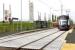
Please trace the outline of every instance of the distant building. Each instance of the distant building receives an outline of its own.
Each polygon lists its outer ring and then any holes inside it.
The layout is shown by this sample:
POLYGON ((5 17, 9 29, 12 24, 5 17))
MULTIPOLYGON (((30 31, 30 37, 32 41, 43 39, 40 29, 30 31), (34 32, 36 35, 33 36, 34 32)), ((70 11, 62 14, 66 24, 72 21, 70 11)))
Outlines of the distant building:
POLYGON ((30 22, 33 22, 34 20, 34 7, 33 9, 34 5, 33 7, 33 2, 30 2, 29 0, 29 14, 30 22))
POLYGON ((11 6, 9 4, 9 10, 5 10, 4 6, 5 7, 4 3, 3 5, 3 21, 6 22, 10 22, 12 20, 11 15, 11 6))
POLYGON ((41 13, 38 12, 38 21, 41 21, 41 13))

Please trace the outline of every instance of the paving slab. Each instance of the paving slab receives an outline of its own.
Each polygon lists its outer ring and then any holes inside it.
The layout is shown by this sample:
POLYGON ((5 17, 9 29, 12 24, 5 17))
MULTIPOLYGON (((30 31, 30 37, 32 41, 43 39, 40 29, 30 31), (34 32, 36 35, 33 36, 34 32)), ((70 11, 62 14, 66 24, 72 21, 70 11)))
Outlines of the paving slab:
POLYGON ((16 49, 15 50, 20 47, 24 45, 26 45, 30 43, 34 42, 43 38, 46 36, 47 36, 56 32, 58 31, 54 29, 51 30, 50 28, 50 30, 40 33, 36 35, 29 36, 25 36, 17 39, 11 40, 1 43, 0 44, 0 50, 5 50, 5 49, 10 50, 14 49, 12 50, 16 49))

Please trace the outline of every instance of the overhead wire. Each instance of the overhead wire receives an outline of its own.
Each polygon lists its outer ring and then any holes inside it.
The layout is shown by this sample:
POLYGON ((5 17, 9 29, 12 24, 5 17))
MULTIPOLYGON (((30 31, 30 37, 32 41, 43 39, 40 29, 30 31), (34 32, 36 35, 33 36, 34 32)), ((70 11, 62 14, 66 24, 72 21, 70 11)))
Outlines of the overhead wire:
POLYGON ((49 8, 52 7, 48 5, 48 4, 41 0, 38 0, 39 2, 43 4, 49 8))

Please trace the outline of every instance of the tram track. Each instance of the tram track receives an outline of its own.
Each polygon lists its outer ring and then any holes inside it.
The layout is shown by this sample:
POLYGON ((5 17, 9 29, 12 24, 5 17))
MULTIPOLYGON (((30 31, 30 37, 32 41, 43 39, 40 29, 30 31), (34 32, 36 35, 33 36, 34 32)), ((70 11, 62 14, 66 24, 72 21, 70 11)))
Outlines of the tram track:
POLYGON ((16 50, 21 50, 25 49, 26 50, 43 50, 44 46, 45 47, 52 42, 62 35, 62 33, 66 32, 64 31, 61 31, 57 32, 51 35, 49 35, 43 38, 38 40, 38 41, 33 42, 26 45, 21 46, 19 49, 16 50), (53 37, 51 36, 55 36, 56 37, 53 37), (51 38, 51 39, 48 38, 52 37, 51 38), (60 33, 61 33, 61 34, 60 35, 60 33), (56 34, 57 34, 58 35, 56 35, 56 34), (46 39, 47 39, 47 40, 46 41, 46 39), (45 44, 45 42, 46 42, 46 43, 45 44), (37 45, 36 46, 36 44, 37 44, 37 45), (44 44, 44 45, 43 46, 43 44, 44 44), (27 48, 28 47, 30 48, 27 48), (36 49, 36 47, 37 47, 37 48, 36 49), (23 49, 22 49, 22 48, 23 48, 23 49))
MULTIPOLYGON (((31 34, 23 35, 19 37, 13 38, 14 39, 8 38, 11 40, 5 40, 0 43, 0 50, 43 50, 44 47, 45 49, 47 45, 48 45, 57 39, 66 32, 64 31, 60 31, 57 29, 51 29, 37 33, 36 32, 31 34)), ((15 36, 14 35, 14 37, 15 37, 15 36)))
POLYGON ((27 45, 40 40, 47 37, 47 36, 55 34, 55 33, 59 31, 56 29, 55 31, 55 29, 51 29, 43 32, 39 32, 41 33, 29 36, 26 36, 19 38, 6 41, 5 41, 1 43, 0 42, 0 46, 2 46, 2 47, 0 47, 1 50, 6 50, 4 49, 5 48, 8 48, 7 50, 10 50, 8 49, 10 48, 14 49, 15 47, 15 50, 21 47, 22 46, 27 45), (2 48, 3 46, 5 47, 3 48, 2 48))
POLYGON ((36 40, 26 44, 19 47, 17 50, 20 50, 20 48, 30 44, 38 41, 47 37, 57 33, 58 32, 60 31, 58 31, 53 33, 48 35, 36 40))

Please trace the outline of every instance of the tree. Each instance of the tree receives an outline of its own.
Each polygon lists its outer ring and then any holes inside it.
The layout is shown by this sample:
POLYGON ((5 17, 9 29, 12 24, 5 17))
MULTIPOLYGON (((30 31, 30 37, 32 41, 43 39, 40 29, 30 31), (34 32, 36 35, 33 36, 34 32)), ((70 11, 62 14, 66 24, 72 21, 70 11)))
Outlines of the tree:
POLYGON ((52 13, 52 23, 54 20, 54 15, 52 13))

